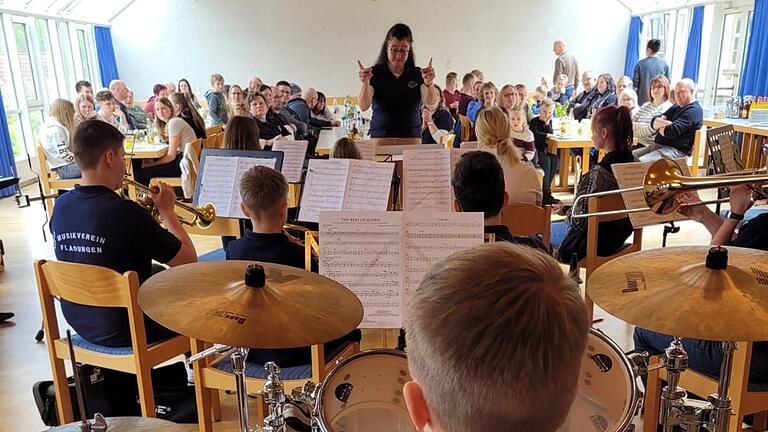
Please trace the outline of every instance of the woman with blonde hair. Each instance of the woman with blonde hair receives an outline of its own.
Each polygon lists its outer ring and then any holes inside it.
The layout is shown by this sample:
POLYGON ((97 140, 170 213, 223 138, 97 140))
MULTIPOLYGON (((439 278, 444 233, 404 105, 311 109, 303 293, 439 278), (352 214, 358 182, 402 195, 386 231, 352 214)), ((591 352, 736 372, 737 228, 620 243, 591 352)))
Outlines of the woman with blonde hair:
POLYGON ((330 156, 331 159, 353 159, 358 160, 362 159, 361 155, 358 148, 353 140, 346 137, 338 139, 334 144, 330 156))
POLYGON ((194 131, 196 138, 202 139, 207 138, 206 131, 205 122, 192 103, 187 94, 180 92, 176 92, 169 97, 169 99, 172 103, 175 115, 183 119, 194 131))
POLYGON ((71 145, 71 141, 75 130, 75 107, 70 101, 63 99, 56 99, 50 104, 49 117, 43 126, 41 141, 46 154, 46 158, 51 170, 55 171, 60 179, 71 179, 81 177, 81 171, 75 160, 71 145))
POLYGON ((505 186, 510 202, 520 202, 540 205, 542 198, 542 188, 535 170, 532 164, 521 163, 521 154, 517 147, 512 143, 510 123, 506 114, 499 107, 490 107, 479 112, 476 123, 476 132, 478 140, 478 149, 495 152, 504 172, 505 186))
POLYGON ((511 109, 519 104, 517 90, 514 85, 510 84, 505 84, 501 89, 498 96, 497 101, 497 105, 504 110, 507 114, 511 114, 511 109))
POLYGON ((96 118, 98 114, 95 109, 95 102, 92 96, 86 93, 80 93, 75 102, 76 113, 74 118, 75 126, 79 125, 83 121, 92 119, 96 118))
POLYGON ((489 81, 483 84, 479 93, 478 100, 470 103, 467 110, 467 116, 471 121, 475 122, 478 114, 481 110, 496 106, 496 100, 498 95, 498 91, 494 83, 489 81))

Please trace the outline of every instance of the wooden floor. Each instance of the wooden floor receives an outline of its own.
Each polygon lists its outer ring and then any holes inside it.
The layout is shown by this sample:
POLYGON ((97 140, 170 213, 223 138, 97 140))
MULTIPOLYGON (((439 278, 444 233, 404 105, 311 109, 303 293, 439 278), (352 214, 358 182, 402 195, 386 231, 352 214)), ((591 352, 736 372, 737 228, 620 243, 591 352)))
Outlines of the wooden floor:
MULTIPOLYGON (((10 323, 0 324, 0 431, 41 431, 46 429, 39 417, 31 393, 32 384, 37 381, 52 379, 45 344, 35 342, 34 337, 40 327, 41 317, 32 264, 34 260, 54 257, 50 236, 46 229, 47 243, 43 239, 43 227, 45 223, 45 215, 40 204, 35 202, 30 208, 19 209, 12 198, 0 199, 0 238, 4 242, 6 271, 0 274, 0 311, 13 311, 17 315, 10 323)), ((608 316, 605 312, 598 311, 595 317, 605 319, 596 326, 606 332, 618 345, 627 350, 632 348, 632 326, 608 316)), ((670 236, 669 245, 704 245, 709 243, 709 235, 701 225, 691 222, 682 222, 680 233, 670 236)), ((217 424, 217 431, 237 430, 234 400, 230 395, 223 398, 225 422, 217 424)), ((661 245, 662 227, 651 227, 644 231, 643 248, 655 248, 661 245)), ((194 236, 194 241, 199 254, 210 251, 220 246, 220 240, 216 238, 194 236)), ((377 338, 365 335, 362 348, 376 347, 381 343, 377 338)))

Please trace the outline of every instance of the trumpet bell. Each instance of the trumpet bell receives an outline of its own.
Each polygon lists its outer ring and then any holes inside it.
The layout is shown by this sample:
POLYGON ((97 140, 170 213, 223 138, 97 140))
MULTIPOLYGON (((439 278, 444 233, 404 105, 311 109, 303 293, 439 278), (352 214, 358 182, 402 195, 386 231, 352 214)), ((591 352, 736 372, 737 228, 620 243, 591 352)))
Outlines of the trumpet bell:
POLYGON ((195 223, 199 228, 204 229, 210 228, 216 218, 216 213, 215 206, 210 202, 202 205, 196 208, 196 219, 195 223))
POLYGON ((655 162, 649 167, 644 180, 644 191, 645 199, 651 211, 657 214, 664 215, 675 212, 679 207, 679 202, 675 199, 684 185, 683 183, 684 175, 679 165, 674 161, 670 159, 660 159, 655 162))

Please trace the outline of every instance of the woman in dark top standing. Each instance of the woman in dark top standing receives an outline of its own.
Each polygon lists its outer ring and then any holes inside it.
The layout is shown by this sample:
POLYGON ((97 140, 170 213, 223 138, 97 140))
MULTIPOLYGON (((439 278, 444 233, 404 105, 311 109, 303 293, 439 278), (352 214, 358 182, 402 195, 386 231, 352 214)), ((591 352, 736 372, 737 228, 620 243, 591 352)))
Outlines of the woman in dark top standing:
POLYGON ((422 103, 430 106, 436 104, 440 95, 433 83, 435 76, 431 58, 428 67, 422 68, 416 67, 412 47, 413 37, 410 29, 406 24, 398 23, 389 29, 375 65, 371 67, 364 67, 358 59, 359 77, 362 83, 359 99, 360 108, 364 111, 372 106, 373 110, 369 133, 372 138, 395 138, 418 137, 422 135, 422 121, 420 109, 422 103))
MULTIPOLYGON (((588 194, 619 189, 612 168, 612 164, 635 162, 631 150, 633 143, 633 129, 630 110, 623 106, 610 105, 597 111, 592 120, 592 136, 594 147, 607 152, 602 160, 593 166, 587 174, 583 176, 579 183, 575 198, 588 194)), ((586 256, 587 232, 587 220, 572 218, 572 209, 558 204, 556 207, 558 214, 567 216, 564 222, 552 223, 552 245, 558 248, 559 259, 563 262, 569 262, 575 253, 580 260, 586 256)), ((598 234, 597 255, 606 256, 616 253, 623 247, 625 241, 634 230, 629 218, 625 218, 613 221, 600 222, 598 226, 598 234)), ((577 214, 584 214, 588 212, 588 200, 580 200, 577 214)))
POLYGON ((427 144, 434 144, 438 143, 442 137, 450 133, 453 129, 454 121, 449 109, 445 104, 443 93, 439 87, 435 85, 438 90, 439 100, 437 104, 431 106, 427 105, 423 105, 421 114, 423 124, 422 139, 422 143, 427 144))

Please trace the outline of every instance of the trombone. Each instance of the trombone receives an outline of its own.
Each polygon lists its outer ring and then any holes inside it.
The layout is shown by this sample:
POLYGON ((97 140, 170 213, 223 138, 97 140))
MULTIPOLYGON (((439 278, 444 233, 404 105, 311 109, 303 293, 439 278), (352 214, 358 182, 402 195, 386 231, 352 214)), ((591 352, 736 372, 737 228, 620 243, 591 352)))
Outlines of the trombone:
POLYGON ((660 215, 665 215, 675 212, 681 207, 685 207, 727 202, 727 198, 723 199, 704 201, 688 204, 679 202, 677 198, 680 194, 699 190, 744 185, 761 185, 753 188, 761 199, 768 196, 768 191, 765 187, 768 182, 768 174, 752 175, 728 175, 701 177, 694 177, 684 176, 678 163, 670 159, 659 159, 648 168, 642 186, 614 190, 581 195, 574 201, 572 217, 577 219, 582 218, 626 214, 650 211, 660 215), (613 195, 636 191, 643 191, 647 207, 590 213, 576 214, 580 201, 594 197, 613 195))
MULTIPOLYGON (((216 212, 213 203, 206 203, 199 207, 195 207, 177 200, 174 205, 194 215, 191 221, 178 216, 180 222, 185 225, 196 226, 201 229, 208 229, 216 219, 216 212)), ((150 188, 127 177, 124 177, 122 187, 125 188, 131 186, 144 193, 149 194, 153 192, 150 188)), ((139 205, 146 208, 155 219, 159 221, 160 216, 154 204, 146 204, 139 201, 139 205)))

